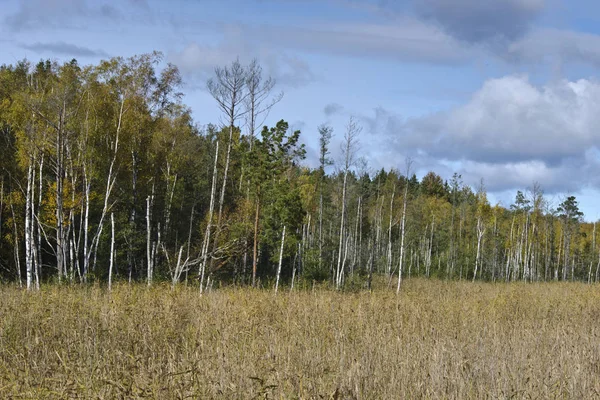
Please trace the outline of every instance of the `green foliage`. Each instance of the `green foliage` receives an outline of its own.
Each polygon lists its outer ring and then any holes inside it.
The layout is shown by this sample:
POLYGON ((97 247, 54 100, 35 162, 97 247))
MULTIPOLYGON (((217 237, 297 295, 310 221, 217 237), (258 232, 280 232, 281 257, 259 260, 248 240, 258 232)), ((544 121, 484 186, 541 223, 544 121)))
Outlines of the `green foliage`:
POLYGON ((444 182, 441 177, 433 172, 429 172, 428 174, 424 176, 421 182, 421 188, 422 194, 429 197, 448 198, 449 194, 446 187, 444 182))
MULTIPOLYGON (((114 215, 116 226, 115 251, 116 279, 145 280, 149 258, 153 262, 155 279, 170 279, 178 260, 187 268, 181 278, 195 283, 201 251, 208 249, 211 279, 221 282, 247 282, 252 261, 256 218, 258 271, 265 283, 274 277, 284 225, 286 230, 283 258, 283 279, 289 280, 295 269, 303 280, 328 281, 339 254, 343 173, 333 171, 329 149, 334 129, 326 125, 318 126, 318 167, 302 165, 306 153, 299 131, 292 131, 284 120, 263 129, 257 138, 241 118, 234 120, 230 151, 228 146, 230 126, 198 125, 180 94, 182 79, 175 65, 164 64, 160 52, 124 58, 118 57, 83 67, 75 59, 61 64, 45 60, 35 64, 24 61, 0 68, 0 183, 2 188, 0 210, 0 279, 24 279, 28 251, 36 253, 42 281, 86 281, 85 260, 90 262, 89 280, 106 281, 111 254, 110 213, 114 215), (215 186, 220 193, 227 157, 230 163, 217 246, 205 245, 208 220, 215 236, 215 215, 209 215, 215 156, 217 169, 215 186), (24 243, 27 203, 31 211, 30 243, 24 243), (58 255, 63 255, 65 271, 58 277, 58 255)), ((362 288, 372 264, 376 274, 385 272, 389 264, 396 275, 400 259, 402 220, 405 216, 404 274, 465 280, 473 272, 478 240, 481 235, 481 278, 489 280, 534 280, 565 279, 600 280, 600 271, 594 267, 600 248, 594 225, 584 221, 575 196, 568 196, 556 209, 551 211, 538 184, 528 191, 517 191, 514 203, 507 208, 490 204, 483 184, 476 190, 465 184, 458 173, 446 181, 432 170, 419 180, 416 174, 383 169, 371 172, 366 163, 349 165, 342 250, 347 287, 362 288), (406 216, 402 215, 406 188, 406 216)), ((238 116, 246 115, 245 103, 238 101, 238 116)), ((240 88, 243 97, 249 88, 240 88)), ((244 72, 239 61, 234 66, 244 72)))

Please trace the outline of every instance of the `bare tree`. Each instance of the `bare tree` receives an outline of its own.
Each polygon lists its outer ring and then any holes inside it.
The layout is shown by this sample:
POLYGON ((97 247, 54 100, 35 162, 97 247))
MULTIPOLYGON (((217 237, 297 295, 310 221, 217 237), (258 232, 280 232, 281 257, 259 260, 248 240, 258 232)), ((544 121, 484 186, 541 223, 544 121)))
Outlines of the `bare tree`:
POLYGON ((256 59, 253 59, 246 69, 246 78, 245 82, 247 94, 244 102, 245 106, 246 122, 250 139, 250 149, 252 149, 253 141, 256 130, 260 128, 263 124, 273 106, 283 99, 284 92, 280 92, 272 97, 270 97, 276 82, 272 77, 264 78, 262 68, 256 59))
POLYGON ((223 178, 219 200, 219 204, 215 236, 213 247, 213 252, 217 248, 219 234, 221 230, 222 215, 228 176, 233 138, 234 127, 237 120, 248 112, 242 107, 248 96, 246 84, 247 78, 247 73, 245 68, 240 63, 238 58, 228 67, 219 67, 215 68, 215 77, 208 80, 207 87, 210 93, 217 102, 220 109, 226 116, 229 130, 229 134, 223 178))

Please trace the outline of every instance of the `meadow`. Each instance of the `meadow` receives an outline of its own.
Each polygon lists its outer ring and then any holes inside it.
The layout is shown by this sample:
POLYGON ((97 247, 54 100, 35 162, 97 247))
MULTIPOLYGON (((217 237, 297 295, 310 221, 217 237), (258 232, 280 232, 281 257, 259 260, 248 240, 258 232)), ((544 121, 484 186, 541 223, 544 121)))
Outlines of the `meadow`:
POLYGON ((579 283, 505 284, 412 280, 407 280, 400 295, 385 288, 345 293, 322 288, 278 292, 245 288, 218 289, 200 296, 195 288, 182 286, 172 290, 170 286, 116 285, 111 292, 100 286, 78 287, 47 285, 39 292, 28 292, 13 286, 0 286, 0 398, 60 399, 171 398, 277 399, 514 398, 600 398, 600 286, 579 283))

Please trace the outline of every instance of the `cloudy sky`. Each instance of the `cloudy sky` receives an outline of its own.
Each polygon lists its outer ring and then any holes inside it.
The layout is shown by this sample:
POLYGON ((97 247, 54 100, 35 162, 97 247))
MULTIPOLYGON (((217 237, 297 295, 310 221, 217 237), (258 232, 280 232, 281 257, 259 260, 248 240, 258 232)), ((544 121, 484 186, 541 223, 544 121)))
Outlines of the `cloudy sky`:
POLYGON ((382 167, 403 170, 406 155, 412 157, 418 176, 432 170, 446 178, 458 171, 466 183, 476 186, 482 177, 492 199, 509 206, 517 189, 525 190, 537 181, 556 205, 565 194, 576 194, 588 220, 600 218, 600 53, 600 2, 594 0, 173 0, 0 0, 0 63, 11 64, 26 58, 32 61, 49 58, 61 61, 77 58, 81 64, 94 63, 103 58, 132 55, 158 50, 163 52, 166 60, 179 66, 185 78, 186 100, 199 124, 220 121, 217 108, 205 89, 205 82, 215 68, 238 58, 245 63, 256 57, 286 95, 274 109, 267 123, 283 118, 302 131, 308 150, 308 164, 317 160, 317 125, 331 123, 335 131, 333 150, 335 154, 349 116, 355 116, 363 126, 360 154, 367 158, 372 171, 382 167))

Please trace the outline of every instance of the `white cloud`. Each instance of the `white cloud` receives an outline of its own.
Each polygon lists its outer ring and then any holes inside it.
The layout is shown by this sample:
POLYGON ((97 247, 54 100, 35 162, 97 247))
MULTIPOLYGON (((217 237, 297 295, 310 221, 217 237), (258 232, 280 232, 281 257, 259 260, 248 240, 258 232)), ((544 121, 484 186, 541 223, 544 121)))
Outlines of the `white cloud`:
POLYGON ((527 186, 537 180, 550 191, 573 190, 589 185, 600 188, 600 159, 599 155, 600 143, 600 83, 589 80, 555 82, 535 87, 525 76, 507 76, 502 78, 488 80, 467 103, 446 111, 406 120, 383 109, 376 110, 375 116, 368 118, 370 130, 381 134, 373 144, 373 152, 379 152, 383 165, 393 166, 399 155, 411 155, 419 160, 423 168, 451 170, 447 165, 459 166, 460 172, 474 183, 482 176, 489 184, 491 190, 502 190, 527 186))

